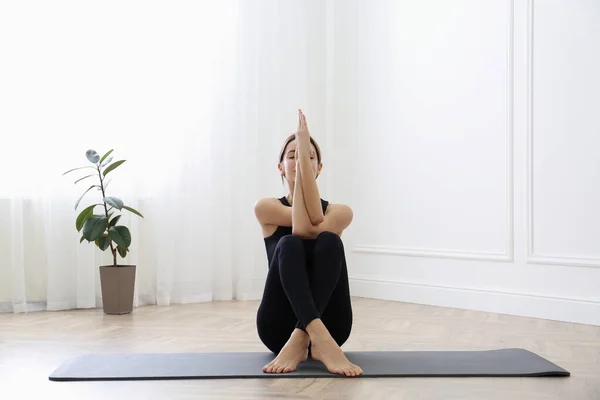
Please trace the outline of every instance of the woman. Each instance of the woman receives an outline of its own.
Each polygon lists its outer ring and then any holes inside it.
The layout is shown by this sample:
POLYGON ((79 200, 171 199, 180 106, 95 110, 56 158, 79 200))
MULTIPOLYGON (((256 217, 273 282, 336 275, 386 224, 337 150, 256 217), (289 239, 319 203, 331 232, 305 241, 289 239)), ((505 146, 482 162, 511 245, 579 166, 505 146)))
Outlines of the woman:
POLYGON ((330 372, 347 376, 361 375, 363 371, 347 359, 340 347, 349 338, 352 322, 352 312, 344 250, 340 236, 352 221, 352 211, 347 205, 331 204, 320 198, 316 180, 322 168, 320 148, 309 134, 305 115, 299 109, 299 125, 297 133, 288 137, 280 154, 278 166, 282 179, 286 179, 290 194, 281 198, 262 198, 255 203, 255 214, 262 228, 269 266, 263 297, 257 313, 258 334, 264 344, 277 356, 273 361, 262 368, 265 373, 284 373, 294 371, 299 364, 307 359, 310 352, 311 357, 322 362, 330 372))

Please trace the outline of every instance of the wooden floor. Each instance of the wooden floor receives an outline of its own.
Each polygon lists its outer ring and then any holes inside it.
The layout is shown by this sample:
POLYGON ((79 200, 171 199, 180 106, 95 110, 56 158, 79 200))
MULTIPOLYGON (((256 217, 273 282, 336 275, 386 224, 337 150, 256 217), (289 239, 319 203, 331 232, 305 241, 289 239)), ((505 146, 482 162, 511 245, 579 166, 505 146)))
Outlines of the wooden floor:
POLYGON ((344 350, 448 350, 520 347, 534 352, 570 371, 572 377, 554 378, 417 378, 299 379, 270 378, 265 379, 153 381, 121 382, 50 382, 47 376, 68 357, 88 353, 111 352, 166 352, 265 351, 256 334, 255 324, 256 302, 224 302, 164 307, 146 307, 135 309, 133 315, 107 316, 100 310, 85 310, 20 314, 0 314, 0 397, 4 399, 111 399, 358 399, 362 400, 405 399, 475 399, 530 400, 553 399, 600 399, 600 327, 445 308, 354 298, 355 322, 351 338, 344 346, 344 350))

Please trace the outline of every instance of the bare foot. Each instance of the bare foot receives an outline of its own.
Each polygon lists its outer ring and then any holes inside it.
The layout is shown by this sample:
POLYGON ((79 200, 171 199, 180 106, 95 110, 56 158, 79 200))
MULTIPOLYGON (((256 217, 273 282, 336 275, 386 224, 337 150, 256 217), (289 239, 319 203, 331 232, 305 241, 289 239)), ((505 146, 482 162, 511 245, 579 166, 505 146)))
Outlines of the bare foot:
POLYGON ((362 369, 348 360, 342 350, 319 320, 318 323, 323 326, 317 329, 313 329, 310 338, 312 343, 311 348, 311 355, 313 359, 320 361, 325 365, 329 372, 352 377, 362 375, 363 373, 362 369))
POLYGON ((290 338, 273 361, 263 367, 262 371, 266 373, 286 373, 294 371, 300 363, 307 360, 308 356, 308 345, 310 340, 308 335, 303 331, 299 329, 295 329, 290 338))

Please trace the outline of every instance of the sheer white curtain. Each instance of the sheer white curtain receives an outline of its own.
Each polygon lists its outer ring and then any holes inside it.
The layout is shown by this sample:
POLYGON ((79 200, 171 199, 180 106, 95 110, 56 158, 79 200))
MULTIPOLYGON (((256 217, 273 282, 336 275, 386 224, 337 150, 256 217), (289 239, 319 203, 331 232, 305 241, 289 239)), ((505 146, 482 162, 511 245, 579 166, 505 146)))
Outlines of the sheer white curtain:
POLYGON ((130 228, 133 239, 128 256, 119 263, 137 265, 135 306, 259 298, 266 271, 266 258, 258 224, 254 221, 253 203, 260 196, 277 196, 285 193, 276 171, 277 153, 284 138, 296 128, 296 110, 301 107, 306 111, 313 134, 327 155, 326 130, 331 93, 326 81, 331 78, 326 40, 333 2, 217 0, 211 1, 146 2, 128 1, 95 3, 75 1, 35 2, 4 2, 0 7, 0 130, 3 151, 0 160, 0 311, 56 310, 102 306, 98 266, 111 263, 111 255, 84 241, 80 244, 74 220, 81 209, 99 200, 99 192, 89 191, 76 212, 74 202, 94 181, 73 182, 85 174, 61 176, 65 170, 88 164, 84 151, 92 148, 101 153, 113 148, 114 160, 125 159, 125 163, 114 171, 107 195, 115 196, 144 214, 144 220, 125 212, 120 222, 130 228))

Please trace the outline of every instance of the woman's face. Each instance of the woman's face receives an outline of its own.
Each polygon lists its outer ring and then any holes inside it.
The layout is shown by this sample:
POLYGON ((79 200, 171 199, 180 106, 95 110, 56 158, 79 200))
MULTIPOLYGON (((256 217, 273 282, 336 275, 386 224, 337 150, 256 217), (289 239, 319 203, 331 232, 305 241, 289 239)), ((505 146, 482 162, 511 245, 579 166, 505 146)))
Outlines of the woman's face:
MULTIPOLYGON (((292 140, 286 147, 282 161, 279 165, 279 169, 282 176, 287 179, 290 184, 295 182, 297 164, 296 149, 297 149, 295 140, 292 140)), ((316 150, 312 142, 310 145, 311 150, 310 155, 311 164, 315 180, 320 173, 322 166, 323 165, 318 163, 316 150)))

